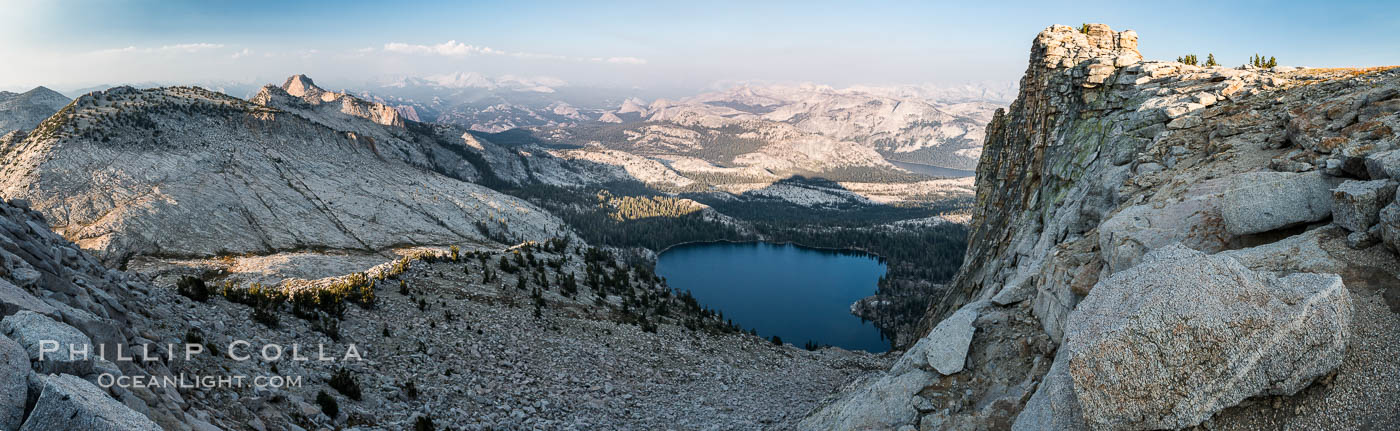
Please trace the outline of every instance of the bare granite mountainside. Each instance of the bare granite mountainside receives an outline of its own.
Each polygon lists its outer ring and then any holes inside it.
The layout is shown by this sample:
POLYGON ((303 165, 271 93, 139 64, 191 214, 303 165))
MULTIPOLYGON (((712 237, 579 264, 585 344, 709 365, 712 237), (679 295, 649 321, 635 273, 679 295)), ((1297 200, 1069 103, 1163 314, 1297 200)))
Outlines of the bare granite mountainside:
POLYGON ((268 86, 250 102, 197 88, 173 87, 144 90, 121 87, 85 95, 26 135, 8 136, 0 145, 0 197, 25 199, 46 215, 56 230, 109 263, 120 263, 135 255, 186 257, 328 249, 375 251, 406 245, 438 245, 462 242, 490 243, 489 235, 517 240, 541 240, 565 234, 561 221, 533 205, 474 183, 488 176, 524 177, 509 166, 518 157, 471 138, 462 131, 403 120, 393 108, 321 89, 299 74, 280 87, 268 86))
POLYGON ((1334 69, 1200 67, 1141 58, 1137 34, 1090 23, 1080 29, 1054 25, 1036 36, 1016 102, 992 118, 978 169, 971 235, 965 263, 944 296, 929 309, 919 339, 890 370, 856 385, 802 422, 800 429, 1011 429, 1015 430, 1264 429, 1398 429, 1400 421, 1400 347, 1393 341, 1400 330, 1400 206, 1395 200, 1400 158, 1400 68, 1334 69))
POLYGON ((0 136, 19 130, 27 130, 31 129, 69 103, 70 99, 57 92, 41 86, 23 93, 16 93, 0 91, 0 136))
POLYGON ((426 422, 454 429, 734 429, 787 428, 844 383, 889 365, 888 357, 834 349, 811 352, 725 328, 723 320, 675 297, 657 277, 630 272, 626 263, 573 240, 509 249, 452 249, 450 253, 420 253, 345 276, 311 281, 296 291, 318 297, 317 311, 308 313, 302 301, 249 302, 270 290, 188 283, 177 275, 147 276, 113 270, 47 228, 43 216, 22 200, 0 201, 0 430, 179 430, 412 429, 426 422), (374 293, 349 306, 331 290, 357 277, 374 293), (667 317, 628 315, 619 303, 638 300, 670 307, 667 317), (537 285, 548 270, 549 278, 582 280, 571 290, 537 285), (607 287, 584 282, 596 267, 613 268, 607 287), (38 355, 50 340, 62 351, 87 349, 89 356, 38 355), (299 379, 296 385, 258 385, 253 379, 275 376, 299 379), (242 383, 213 385, 207 379, 243 375, 242 383), (509 259, 520 265, 508 271, 497 265, 509 259), (530 284, 534 291, 506 288, 530 284), (191 344, 201 349, 187 357, 191 344))
POLYGON ((416 123, 378 105, 321 89, 298 75, 282 86, 266 86, 250 103, 196 88, 114 89, 84 96, 31 132, 9 135, 0 146, 5 199, 0 204, 0 429, 202 430, 221 429, 413 429, 424 421, 469 429, 527 429, 788 428, 841 386, 889 364, 891 357, 833 349, 812 352, 749 335, 671 290, 633 255, 590 247, 544 210, 477 184, 568 183, 594 180, 586 164, 505 149, 453 127, 416 123), (154 383, 139 387, 102 384, 111 376, 151 379, 276 375, 301 378, 305 384, 287 387, 234 386, 200 387, 154 383), (38 359, 37 351, 46 339, 79 349, 143 348, 164 359, 38 359), (294 349, 314 359, 234 360, 236 341, 294 349), (107 268, 90 251, 131 268, 132 274, 107 268), (363 360, 320 361, 323 351, 338 359, 353 348, 363 360), (203 353, 185 359, 182 349, 191 344, 205 347, 203 353), (49 230, 49 223, 61 224, 68 238, 49 230))

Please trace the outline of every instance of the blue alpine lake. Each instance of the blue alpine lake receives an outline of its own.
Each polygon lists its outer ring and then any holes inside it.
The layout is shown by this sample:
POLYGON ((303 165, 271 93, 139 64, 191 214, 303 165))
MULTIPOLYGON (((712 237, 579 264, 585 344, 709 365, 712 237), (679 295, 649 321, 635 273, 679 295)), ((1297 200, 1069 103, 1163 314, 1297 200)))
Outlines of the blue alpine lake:
POLYGON ((886 352, 890 346, 874 325, 850 313, 850 304, 876 292, 878 279, 886 273, 885 264, 877 257, 866 253, 815 249, 792 245, 753 242, 743 243, 715 242, 680 245, 667 250, 659 256, 656 271, 674 289, 691 292, 701 305, 718 311, 746 330, 753 328, 766 339, 776 335, 786 343, 802 346, 807 342, 873 352, 886 352))
POLYGON ((976 175, 976 171, 947 168, 931 165, 916 163, 903 162, 887 160, 892 164, 898 167, 915 173, 937 177, 952 178, 972 177, 976 175))

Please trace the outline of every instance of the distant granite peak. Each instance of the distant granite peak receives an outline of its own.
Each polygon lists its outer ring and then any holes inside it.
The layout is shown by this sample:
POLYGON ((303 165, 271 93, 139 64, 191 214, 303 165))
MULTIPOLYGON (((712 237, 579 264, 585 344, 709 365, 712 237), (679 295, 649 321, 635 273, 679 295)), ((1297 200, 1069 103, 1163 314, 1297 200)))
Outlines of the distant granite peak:
POLYGON ((288 78, 281 87, 290 94, 297 97, 305 97, 309 95, 319 98, 322 93, 325 93, 325 90, 315 85, 311 78, 303 74, 297 74, 288 78))
POLYGON ((72 101, 65 96, 46 87, 39 86, 23 93, 0 92, 0 135, 17 130, 30 130, 72 101))

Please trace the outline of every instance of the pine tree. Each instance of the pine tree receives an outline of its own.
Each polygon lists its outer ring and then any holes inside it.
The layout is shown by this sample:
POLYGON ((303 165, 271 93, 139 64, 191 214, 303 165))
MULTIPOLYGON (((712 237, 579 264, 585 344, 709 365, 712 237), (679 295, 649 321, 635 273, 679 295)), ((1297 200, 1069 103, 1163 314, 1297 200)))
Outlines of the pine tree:
POLYGON ((1250 60, 1250 65, 1257 68, 1271 68, 1277 66, 1277 61, 1275 57, 1270 57, 1266 58, 1260 54, 1254 54, 1250 60))
POLYGON ((577 294, 577 281, 575 276, 573 273, 569 273, 566 277, 563 277, 562 286, 561 290, 563 294, 571 298, 577 294))
POLYGON ((542 310, 545 305, 545 301, 542 295, 542 293, 539 289, 535 289, 532 293, 533 302, 534 308, 534 318, 538 319, 542 319, 542 310))
POLYGON ((1218 66, 1219 64, 1216 60, 1212 53, 1208 53, 1208 57, 1205 64, 1204 65, 1205 67, 1209 67, 1218 66))

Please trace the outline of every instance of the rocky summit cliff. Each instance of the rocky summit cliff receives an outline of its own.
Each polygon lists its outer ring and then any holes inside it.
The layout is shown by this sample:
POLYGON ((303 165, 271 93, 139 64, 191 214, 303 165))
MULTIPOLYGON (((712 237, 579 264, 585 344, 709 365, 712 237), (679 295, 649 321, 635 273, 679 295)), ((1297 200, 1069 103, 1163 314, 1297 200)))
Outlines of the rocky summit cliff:
MULTIPOLYGON (((406 125, 405 119, 400 116, 398 110, 387 105, 363 100, 347 94, 327 91, 315 85, 311 79, 304 75, 299 74, 288 78, 281 87, 288 95, 299 98, 311 106, 345 114, 350 116, 367 119, 379 125, 402 127, 406 125)), ((267 97, 268 92, 264 90, 254 100, 255 104, 260 99, 267 97)))
POLYGON ((250 102, 190 86, 142 90, 120 87, 85 95, 26 134, 8 135, 0 144, 0 197, 27 199, 58 231, 110 264, 121 264, 133 256, 189 257, 329 249, 377 251, 399 246, 493 242, 487 236, 521 241, 550 239, 562 233, 562 221, 531 204, 476 184, 486 178, 512 175, 512 155, 486 148, 463 131, 403 121, 391 107, 316 88, 309 79, 297 75, 281 87, 268 86, 250 102))
POLYGON ((1400 421, 1400 347, 1394 340, 1400 332, 1400 203, 1394 202, 1400 164, 1400 68, 1332 69, 1202 67, 1140 58, 1137 33, 1092 23, 1079 29, 1054 25, 1036 36, 1017 100, 991 120, 977 174, 977 198, 966 262, 944 297, 927 313, 920 338, 888 372, 848 387, 836 401, 806 419, 803 429, 1015 429, 1019 430, 1154 429, 1395 429, 1400 421))

